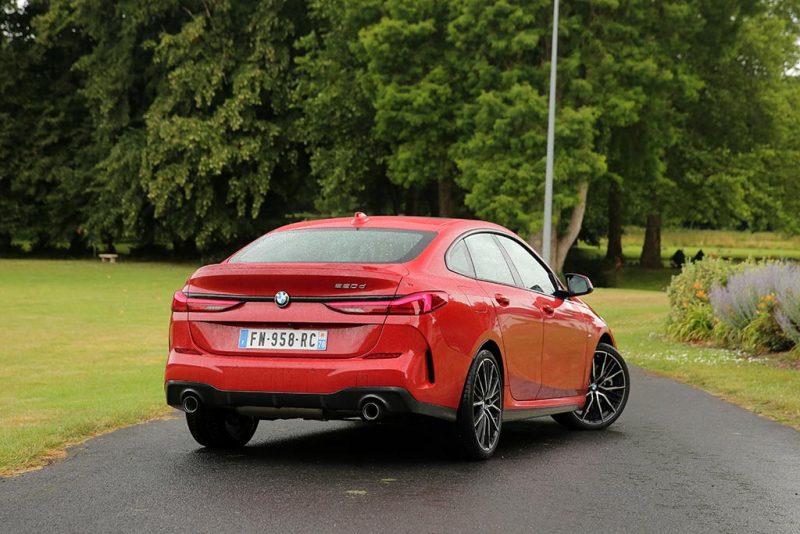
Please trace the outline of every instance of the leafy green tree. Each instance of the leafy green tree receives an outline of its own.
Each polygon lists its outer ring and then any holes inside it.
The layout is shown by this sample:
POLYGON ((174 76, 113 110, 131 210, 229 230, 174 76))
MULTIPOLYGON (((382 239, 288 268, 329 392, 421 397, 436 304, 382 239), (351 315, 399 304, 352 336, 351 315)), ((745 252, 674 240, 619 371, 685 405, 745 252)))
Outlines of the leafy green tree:
POLYGON ((378 1, 353 3, 345 0, 317 0, 310 3, 309 9, 312 31, 298 39, 297 46, 302 53, 297 59, 298 68, 294 83, 293 102, 302 114, 296 129, 297 138, 306 144, 312 172, 318 185, 315 206, 320 213, 326 215, 344 215, 359 210, 395 213, 406 212, 405 191, 387 179, 385 161, 389 153, 389 145, 374 136, 375 108, 368 85, 366 56, 358 37, 360 30, 380 19, 382 3, 378 1))
MULTIPOLYGON (((454 150, 462 175, 458 181, 468 191, 466 202, 479 216, 490 218, 508 226, 529 238, 534 247, 542 244, 540 235, 544 181, 549 63, 549 41, 551 22, 551 2, 498 2, 488 6, 484 1, 452 2, 455 15, 448 31, 458 53, 458 65, 469 96, 459 118, 466 132, 454 150)), ((556 137, 554 217, 553 264, 559 270, 580 229, 591 183, 603 175, 606 169, 603 155, 595 150, 597 108, 587 81, 579 45, 582 14, 567 9, 561 23, 558 103, 556 137)))
POLYGON ((683 178, 682 185, 676 196, 678 205, 693 205, 703 208, 676 212, 682 223, 695 225, 782 229, 796 228, 796 210, 784 208, 789 198, 785 194, 797 180, 797 171, 789 171, 797 145, 791 124, 798 119, 796 78, 786 73, 799 61, 797 41, 800 36, 797 1, 754 1, 723 5, 708 1, 700 6, 707 22, 694 47, 693 66, 703 79, 703 89, 698 100, 687 108, 688 117, 684 139, 669 155, 669 162, 683 178))
POLYGON ((36 18, 47 12, 47 3, 34 1, 21 8, 14 2, 3 2, 0 6, 0 121, 0 208, 3 215, 0 221, 0 245, 8 247, 12 237, 30 240, 35 250, 51 249, 65 242, 69 243, 71 254, 83 254, 86 249, 86 233, 84 225, 90 196, 87 192, 94 155, 91 149, 91 125, 87 118, 86 102, 78 92, 80 78, 71 68, 74 61, 86 50, 87 42, 68 27, 61 30, 57 47, 36 35, 36 18))
POLYGON ((299 3, 272 0, 244 2, 221 1, 201 3, 189 11, 189 17, 175 33, 161 33, 158 39, 145 44, 154 51, 153 64, 165 74, 152 103, 145 115, 147 136, 142 179, 157 219, 170 228, 180 240, 194 240, 200 248, 252 236, 262 231, 269 209, 264 203, 280 201, 280 207, 271 213, 281 216, 285 209, 301 211, 308 208, 308 199, 296 193, 304 190, 303 166, 297 164, 300 155, 293 143, 291 131, 295 118, 291 110, 290 76, 292 72, 295 32, 303 29, 305 11, 299 3))
POLYGON ((390 0, 383 2, 381 19, 361 30, 359 40, 367 61, 367 84, 375 106, 374 136, 392 147, 386 158, 387 175, 394 184, 426 190, 432 185, 437 204, 432 211, 441 216, 453 216, 456 211, 455 164, 448 152, 459 137, 458 113, 464 101, 457 79, 453 79, 453 59, 447 32, 450 11, 447 2, 390 0))
POLYGON ((74 70, 85 76, 79 93, 89 101, 94 125, 93 148, 99 156, 89 190, 94 196, 89 226, 97 240, 132 239, 141 245, 172 242, 176 249, 207 250, 244 241, 285 219, 287 213, 306 211, 310 205, 303 154, 298 150, 291 131, 297 114, 289 108, 295 34, 306 31, 305 3, 274 0, 240 2, 203 0, 188 2, 169 1, 153 3, 56 0, 36 22, 42 40, 55 43, 64 27, 87 38, 93 45, 73 63, 74 70))
POLYGON ((57 49, 65 35, 79 36, 89 44, 72 62, 70 70, 80 75, 77 93, 86 100, 93 133, 85 149, 95 154, 95 161, 90 173, 91 179, 87 187, 91 209, 85 218, 92 240, 106 242, 110 248, 115 240, 127 239, 141 246, 150 246, 157 240, 157 224, 141 178, 146 138, 144 115, 151 103, 160 81, 159 74, 153 67, 152 52, 142 45, 155 38, 165 29, 174 27, 186 15, 175 1, 144 3, 128 0, 113 3, 100 0, 77 2, 70 0, 50 0, 47 9, 34 20, 38 41, 57 49))
POLYGON ((663 210, 673 197, 679 181, 666 164, 666 153, 680 141, 685 117, 681 106, 696 99, 701 83, 685 59, 690 53, 691 38, 699 31, 698 15, 691 1, 673 0, 657 3, 634 0, 626 2, 609 2, 615 20, 603 42, 608 52, 604 76, 609 85, 608 103, 602 124, 604 151, 608 156, 609 174, 609 249, 606 255, 609 261, 621 257, 621 209, 626 206, 630 216, 647 223, 640 264, 645 267, 662 267, 660 237, 663 210))

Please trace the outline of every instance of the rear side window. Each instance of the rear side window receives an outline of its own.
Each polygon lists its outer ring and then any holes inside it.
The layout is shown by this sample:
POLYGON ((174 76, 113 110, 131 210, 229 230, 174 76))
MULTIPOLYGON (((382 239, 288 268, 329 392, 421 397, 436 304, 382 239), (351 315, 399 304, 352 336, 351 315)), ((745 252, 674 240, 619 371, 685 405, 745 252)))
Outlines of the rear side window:
POLYGON ((452 247, 449 252, 446 261, 448 268, 460 274, 470 277, 474 277, 475 275, 465 242, 461 240, 452 247))
POLYGON ((404 263, 417 257, 435 237, 436 232, 410 231, 396 229, 362 228, 326 228, 314 229, 306 229, 274 232, 264 236, 245 248, 231 259, 231 263, 404 263))
POLYGON ((514 279, 510 269, 502 253, 491 234, 474 234, 465 238, 466 244, 474 265, 476 277, 480 279, 510 285, 515 285, 514 279))

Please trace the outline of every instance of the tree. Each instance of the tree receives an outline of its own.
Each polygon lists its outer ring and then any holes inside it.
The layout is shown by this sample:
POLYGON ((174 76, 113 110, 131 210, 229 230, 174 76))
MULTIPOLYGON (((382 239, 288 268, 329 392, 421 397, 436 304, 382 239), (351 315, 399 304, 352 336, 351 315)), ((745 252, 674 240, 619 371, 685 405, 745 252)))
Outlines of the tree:
POLYGON ((73 70, 84 75, 79 94, 89 100, 94 131, 90 148, 99 155, 92 173, 93 212, 87 221, 95 239, 129 238, 144 246, 171 241, 177 250, 210 250, 247 240, 285 219, 288 205, 298 213, 310 207, 303 152, 298 149, 291 130, 298 114, 289 107, 296 32, 306 32, 305 4, 278 0, 241 2, 203 0, 144 3, 128 0, 112 3, 94 0, 74 4, 68 0, 56 0, 36 23, 42 41, 57 43, 63 28, 86 38, 92 47, 74 61, 73 70), (270 192, 282 203, 268 203, 270 192))
POLYGON ((793 0, 773 2, 751 0, 730 5, 703 1, 701 8, 706 24, 693 46, 692 64, 704 82, 698 100, 687 107, 688 118, 683 142, 670 151, 669 163, 683 177, 682 186, 676 195, 678 205, 697 205, 704 209, 683 210, 675 215, 684 223, 707 226, 745 226, 751 228, 791 229, 797 219, 796 210, 783 208, 792 196, 785 196, 797 179, 797 172, 789 170, 797 145, 790 124, 798 119, 796 78, 786 73, 798 62, 797 40, 800 36, 799 2, 793 0))
POLYGON ((91 209, 85 220, 91 239, 112 246, 115 240, 126 239, 143 246, 153 245, 157 238, 157 224, 141 178, 144 163, 145 133, 144 114, 152 102, 161 80, 152 63, 152 51, 142 46, 146 41, 154 39, 165 29, 174 27, 186 15, 180 10, 177 2, 144 3, 128 0, 113 3, 96 0, 76 3, 69 0, 52 0, 34 23, 38 40, 52 48, 59 48, 65 37, 77 36, 88 44, 67 67, 79 77, 75 92, 87 102, 86 119, 90 121, 91 135, 82 150, 95 155, 87 188, 91 209))
POLYGON ((429 185, 434 185, 437 204, 430 211, 441 216, 453 216, 456 211, 455 177, 458 172, 449 152, 459 137, 457 114, 463 100, 458 83, 452 76, 452 56, 448 40, 447 25, 450 13, 446 2, 387 0, 383 5, 381 18, 375 23, 364 28, 359 34, 359 43, 363 48, 367 63, 367 82, 375 107, 374 136, 392 147, 386 158, 387 176, 395 184, 427 190, 429 185))
POLYGON ((310 4, 309 15, 313 30, 298 40, 297 46, 301 53, 296 60, 298 67, 293 90, 294 106, 302 112, 296 133, 298 139, 307 145, 311 170, 319 187, 314 207, 322 214, 333 215, 351 214, 355 211, 402 213, 407 211, 403 189, 387 180, 385 162, 389 153, 389 145, 374 136, 375 106, 369 90, 366 55, 357 37, 361 29, 379 20, 381 12, 380 2, 358 2, 318 0, 310 4))
POLYGON ((30 240, 35 249, 50 249, 65 242, 69 243, 71 254, 83 254, 86 248, 84 221, 87 213, 89 173, 95 156, 90 148, 91 125, 88 119, 86 102, 78 92, 80 78, 71 68, 74 61, 88 48, 85 39, 66 28, 61 29, 57 46, 37 37, 36 20, 47 12, 47 2, 31 2, 21 9, 14 1, 0 5, 0 73, 0 122, 4 125, 0 130, 0 206, 3 216, 0 226, 0 246, 9 247, 12 236, 30 240))
POLYGON ((684 119, 683 104, 695 100, 701 84, 684 60, 690 52, 689 45, 699 26, 697 13, 690 1, 670 0, 658 3, 639 1, 609 3, 619 22, 611 27, 612 33, 603 42, 611 53, 604 77, 621 95, 611 94, 602 126, 611 179, 615 182, 609 189, 610 203, 620 202, 617 207, 609 206, 609 247, 606 258, 614 259, 621 254, 621 220, 619 210, 625 204, 631 216, 646 221, 645 238, 639 264, 650 269, 662 267, 660 238, 663 211, 673 197, 678 181, 665 162, 667 150, 680 143, 684 119))
MULTIPOLYGON (((540 245, 544 176, 549 55, 550 2, 499 2, 488 9, 482 2, 454 3, 459 14, 450 28, 472 101, 463 109, 462 119, 468 133, 454 151, 463 176, 458 180, 468 191, 466 202, 479 216, 491 218, 523 234, 536 246, 540 245)), ((603 155, 596 150, 596 122, 600 112, 587 71, 584 26, 588 12, 567 8, 561 21, 558 102, 556 137, 554 219, 553 266, 561 271, 567 251, 578 236, 587 203, 590 184, 604 175, 606 167, 603 155)))
POLYGON ((178 240, 192 240, 202 249, 212 245, 249 238, 262 232, 270 198, 283 201, 271 214, 280 218, 286 211, 284 205, 299 212, 310 208, 300 154, 292 140, 292 127, 296 118, 291 109, 291 80, 296 32, 305 25, 305 8, 301 4, 272 0, 246 2, 216 1, 183 8, 189 16, 176 33, 161 33, 158 38, 145 44, 153 53, 153 64, 164 74, 156 95, 145 116, 147 134, 142 181, 155 211, 155 218, 170 228, 178 240))

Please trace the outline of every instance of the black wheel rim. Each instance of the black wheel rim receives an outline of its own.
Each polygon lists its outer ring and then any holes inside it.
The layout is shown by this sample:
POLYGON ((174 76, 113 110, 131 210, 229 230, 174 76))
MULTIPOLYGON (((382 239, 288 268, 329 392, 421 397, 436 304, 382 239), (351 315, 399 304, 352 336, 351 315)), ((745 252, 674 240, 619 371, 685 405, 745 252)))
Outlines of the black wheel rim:
POLYGON ((485 359, 479 363, 476 373, 472 394, 473 424, 476 439, 482 449, 489 451, 495 447, 499 437, 502 418, 502 389, 499 371, 495 363, 489 359, 485 359))
POLYGON ((588 424, 604 424, 614 419, 618 414, 627 394, 628 386, 626 375, 620 359, 612 353, 606 351, 598 350, 594 355, 588 390, 586 394, 586 403, 583 409, 576 412, 578 419, 588 424))

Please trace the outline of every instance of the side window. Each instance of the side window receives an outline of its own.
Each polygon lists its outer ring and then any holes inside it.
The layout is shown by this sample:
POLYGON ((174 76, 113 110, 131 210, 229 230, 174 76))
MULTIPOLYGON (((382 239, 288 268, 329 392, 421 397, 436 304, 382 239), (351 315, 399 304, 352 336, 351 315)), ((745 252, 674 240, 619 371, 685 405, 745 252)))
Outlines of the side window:
POLYGON ((501 251, 498 247, 491 234, 474 234, 465 238, 466 244, 474 264, 476 277, 485 280, 510 285, 514 285, 514 279, 510 269, 501 251))
POLYGON ((464 240, 459 240, 450 250, 447 256, 446 261, 447 267, 458 273, 471 277, 475 277, 475 275, 470 258, 469 259, 467 248, 464 240))
POLYGON ((517 242, 509 238, 497 235, 497 237, 502 246, 508 254, 517 270, 523 282, 524 287, 540 292, 548 294, 553 294, 555 290, 554 285, 549 276, 548 272, 529 251, 517 242))

